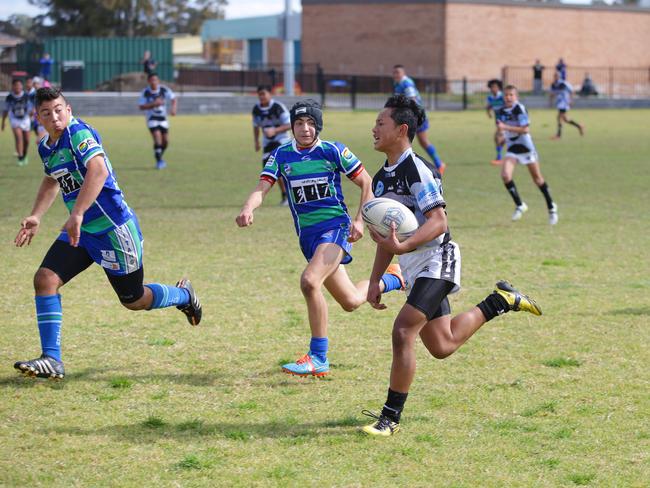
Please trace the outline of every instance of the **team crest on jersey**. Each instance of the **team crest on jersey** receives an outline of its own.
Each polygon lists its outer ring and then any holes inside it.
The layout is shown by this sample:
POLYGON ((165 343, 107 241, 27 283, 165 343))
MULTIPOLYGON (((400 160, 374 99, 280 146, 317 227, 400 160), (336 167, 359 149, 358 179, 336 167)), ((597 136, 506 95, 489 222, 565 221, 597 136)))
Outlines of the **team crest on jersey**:
POLYGON ((383 194, 384 190, 384 185, 382 181, 379 181, 376 186, 374 194, 377 197, 383 194))
POLYGON ((349 159, 352 158, 352 154, 350 150, 346 147, 345 147, 342 153, 342 155, 345 159, 349 159))
POLYGON ((79 143, 77 147, 77 148, 82 156, 83 155, 89 151, 91 149, 95 147, 98 147, 100 145, 94 139, 90 138, 88 138, 79 143))

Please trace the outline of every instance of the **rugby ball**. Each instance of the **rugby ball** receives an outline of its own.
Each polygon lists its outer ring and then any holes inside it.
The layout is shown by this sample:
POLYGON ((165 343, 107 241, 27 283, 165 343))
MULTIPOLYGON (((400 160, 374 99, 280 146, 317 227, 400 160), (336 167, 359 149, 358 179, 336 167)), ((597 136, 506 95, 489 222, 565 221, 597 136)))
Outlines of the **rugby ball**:
POLYGON ((379 234, 385 237, 390 234, 391 223, 395 224, 397 238, 400 242, 405 240, 413 234, 418 229, 419 225, 415 215, 403 204, 393 199, 380 197, 371 200, 365 203, 362 208, 362 216, 365 223, 379 234))

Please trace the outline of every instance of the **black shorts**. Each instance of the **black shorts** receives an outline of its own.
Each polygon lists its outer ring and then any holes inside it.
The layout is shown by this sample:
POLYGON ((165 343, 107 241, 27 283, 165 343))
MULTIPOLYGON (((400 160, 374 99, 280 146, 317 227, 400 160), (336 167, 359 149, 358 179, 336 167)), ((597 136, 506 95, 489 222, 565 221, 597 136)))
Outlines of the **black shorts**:
POLYGON ((422 312, 429 321, 450 314, 451 310, 447 297, 455 285, 453 282, 433 278, 421 277, 416 279, 411 291, 407 299, 407 303, 422 312))
POLYGON ((279 147, 280 147, 281 143, 279 142, 272 141, 263 147, 263 151, 262 166, 264 167, 270 157, 272 152, 279 147))
POLYGON ((167 134, 169 129, 161 126, 156 126, 154 127, 149 127, 150 132, 152 133, 156 131, 158 131, 162 133, 163 134, 167 134))
MULTIPOLYGON (((48 250, 40 266, 48 269, 56 273, 64 284, 89 267, 94 261, 86 250, 81 247, 74 247, 65 242, 57 239, 48 250)), ((137 270, 125 275, 114 275, 110 274, 104 270, 114 290, 118 296, 121 303, 132 303, 140 299, 144 295, 143 278, 143 268, 142 266, 137 270)))
POLYGON ((567 111, 567 109, 558 109, 558 113, 563 114, 565 114, 567 111))

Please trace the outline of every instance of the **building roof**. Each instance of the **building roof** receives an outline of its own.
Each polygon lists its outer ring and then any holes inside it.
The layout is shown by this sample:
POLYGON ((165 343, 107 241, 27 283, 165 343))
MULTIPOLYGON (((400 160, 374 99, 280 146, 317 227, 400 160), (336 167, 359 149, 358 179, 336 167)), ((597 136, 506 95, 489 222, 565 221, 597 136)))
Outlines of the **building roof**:
POLYGON ((174 36, 172 39, 172 51, 174 56, 201 55, 203 51, 203 46, 201 36, 174 36))
POLYGON ((6 34, 0 32, 0 48, 4 48, 13 47, 24 42, 24 39, 6 34))

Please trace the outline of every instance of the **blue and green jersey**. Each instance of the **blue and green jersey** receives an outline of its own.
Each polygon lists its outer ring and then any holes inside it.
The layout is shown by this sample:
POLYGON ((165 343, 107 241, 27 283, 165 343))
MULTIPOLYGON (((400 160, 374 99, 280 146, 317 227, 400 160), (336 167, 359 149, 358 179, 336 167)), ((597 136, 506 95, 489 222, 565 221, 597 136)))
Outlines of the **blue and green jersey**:
POLYGON ((98 155, 103 155, 108 172, 108 176, 97 198, 84 214, 81 230, 91 234, 100 234, 105 233, 123 224, 134 215, 127 204, 115 178, 109 159, 102 145, 100 136, 92 127, 81 120, 72 117, 68 125, 59 138, 52 146, 48 145, 49 137, 44 137, 39 144, 38 148, 39 154, 43 162, 45 174, 57 180, 59 184, 65 205, 70 212, 74 206, 87 171, 86 165, 89 160, 98 155))
POLYGON ((350 225, 351 221, 344 199, 341 187, 341 173, 352 179, 363 171, 363 164, 347 147, 338 142, 318 140, 312 147, 304 149, 299 148, 294 141, 285 144, 276 149, 269 158, 261 174, 261 178, 273 183, 282 177, 287 189, 288 198, 297 234, 302 234, 325 231, 341 225, 350 225))

